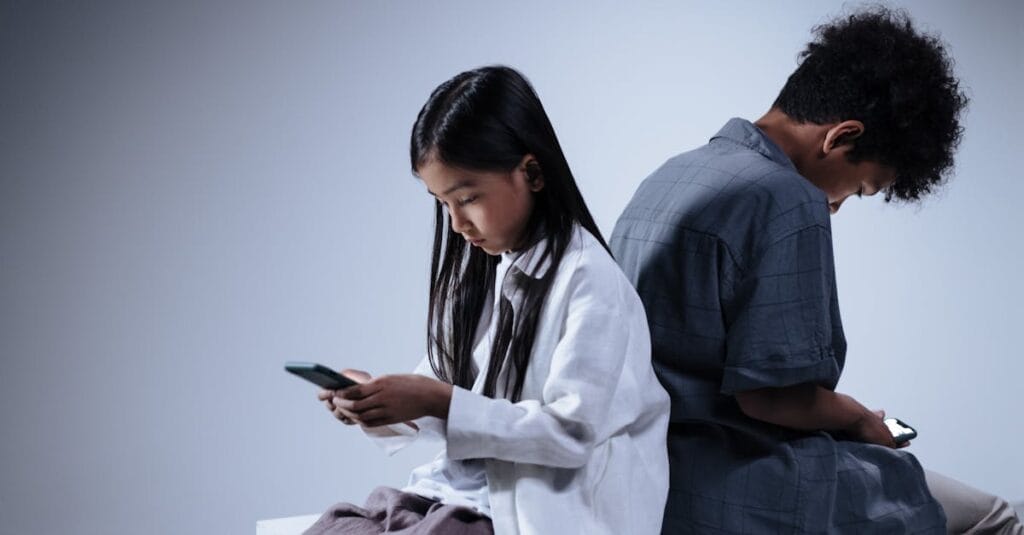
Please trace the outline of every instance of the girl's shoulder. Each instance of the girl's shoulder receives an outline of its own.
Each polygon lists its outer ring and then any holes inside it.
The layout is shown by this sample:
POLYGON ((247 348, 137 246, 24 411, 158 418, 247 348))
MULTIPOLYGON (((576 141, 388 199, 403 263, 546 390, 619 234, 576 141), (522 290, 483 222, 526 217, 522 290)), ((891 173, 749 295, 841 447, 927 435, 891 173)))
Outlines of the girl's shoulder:
POLYGON ((596 285, 608 290, 614 290, 621 287, 622 282, 628 283, 621 269, 609 252, 596 237, 583 227, 578 225, 574 228, 572 236, 561 263, 559 275, 565 280, 575 280, 582 283, 593 283, 587 286, 596 285))
POLYGON ((576 225, 573 230, 572 236, 566 251, 566 256, 572 255, 577 257, 578 261, 597 266, 608 267, 614 267, 618 271, 618 266, 611 254, 597 238, 586 229, 580 225, 576 225))

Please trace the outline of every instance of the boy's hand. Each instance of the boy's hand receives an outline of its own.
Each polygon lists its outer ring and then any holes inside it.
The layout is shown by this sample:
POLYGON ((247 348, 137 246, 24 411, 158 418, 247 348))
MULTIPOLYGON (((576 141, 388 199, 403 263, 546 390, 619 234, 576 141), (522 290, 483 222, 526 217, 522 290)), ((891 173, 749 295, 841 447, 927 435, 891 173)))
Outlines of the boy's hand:
POLYGON ((452 393, 452 385, 425 376, 413 374, 385 375, 336 392, 336 396, 330 400, 335 408, 341 411, 342 415, 366 427, 374 427, 410 421, 427 415, 445 419, 447 415, 452 393))
POLYGON ((909 441, 901 444, 896 443, 884 421, 885 414, 884 410, 878 410, 874 411, 865 411, 864 415, 847 431, 854 440, 881 445, 892 448, 901 448, 909 446, 909 441))
MULTIPOLYGON (((338 391, 322 389, 318 393, 318 399, 324 402, 326 408, 339 420, 347 425, 352 425, 359 422, 354 414, 336 405, 333 401, 342 392, 348 389, 336 390, 338 391)), ((372 376, 363 371, 350 369, 344 369, 340 373, 358 383, 365 383, 371 380, 372 376)))

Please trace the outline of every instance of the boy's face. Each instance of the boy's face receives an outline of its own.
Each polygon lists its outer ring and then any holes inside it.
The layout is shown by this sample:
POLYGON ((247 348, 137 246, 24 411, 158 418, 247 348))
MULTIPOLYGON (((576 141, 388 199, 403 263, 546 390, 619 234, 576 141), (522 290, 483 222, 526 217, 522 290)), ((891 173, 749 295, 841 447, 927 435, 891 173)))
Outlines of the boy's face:
POLYGON ((830 213, 836 214, 843 203, 851 196, 871 196, 891 185, 895 178, 896 173, 894 169, 876 162, 866 161, 851 163, 843 156, 840 161, 830 162, 825 162, 820 166, 816 166, 815 173, 816 177, 808 177, 818 188, 824 191, 828 199, 830 213))
POLYGON ((472 171, 450 166, 433 159, 418 169, 417 173, 426 185, 428 192, 444 205, 451 222, 452 230, 462 235, 466 241, 492 255, 497 255, 521 246, 534 205, 533 192, 538 191, 544 186, 541 180, 531 181, 526 172, 526 162, 533 159, 528 155, 519 166, 508 172, 472 171))
POLYGON ((830 213, 836 214, 845 200, 854 195, 859 197, 874 195, 892 184, 897 176, 894 168, 874 161, 866 161, 851 162, 849 156, 856 139, 864 132, 864 126, 861 122, 850 120, 836 124, 824 131, 820 140, 821 145, 816 157, 805 163, 800 172, 827 195, 830 213))

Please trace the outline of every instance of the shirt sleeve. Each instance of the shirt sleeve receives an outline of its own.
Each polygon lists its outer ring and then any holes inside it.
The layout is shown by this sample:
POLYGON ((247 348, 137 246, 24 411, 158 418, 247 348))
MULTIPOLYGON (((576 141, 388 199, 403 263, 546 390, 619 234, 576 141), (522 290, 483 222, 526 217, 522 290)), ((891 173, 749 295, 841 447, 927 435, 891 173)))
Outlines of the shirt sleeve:
POLYGON ((834 262, 829 228, 813 225, 784 236, 767 247, 747 272, 739 275, 732 302, 724 308, 727 322, 726 355, 721 390, 725 394, 771 387, 782 387, 803 383, 816 383, 831 389, 835 387, 840 371, 835 352, 833 323, 838 323, 838 308, 834 305, 835 293, 834 262))
MULTIPOLYGON (((574 268, 567 292, 567 313, 562 334, 551 356, 549 372, 543 383, 541 399, 528 399, 515 403, 503 398, 491 398, 456 387, 453 392, 447 424, 447 452, 450 459, 494 458, 507 461, 570 468, 582 467, 588 460, 594 445, 607 438, 605 426, 626 357, 629 336, 619 285, 623 282, 611 277, 601 277, 582 264, 574 268)), ((631 407, 615 407, 627 411, 631 407)))

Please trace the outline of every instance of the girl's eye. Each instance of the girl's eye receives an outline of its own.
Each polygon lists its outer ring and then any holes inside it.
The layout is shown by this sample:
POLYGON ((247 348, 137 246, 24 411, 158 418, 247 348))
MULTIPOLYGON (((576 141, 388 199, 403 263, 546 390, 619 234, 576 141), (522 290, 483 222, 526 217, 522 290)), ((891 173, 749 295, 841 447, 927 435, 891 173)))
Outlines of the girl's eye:
POLYGON ((477 199, 478 196, 474 195, 475 196, 470 196, 459 200, 458 202, 459 206, 464 206, 473 202, 477 199))

